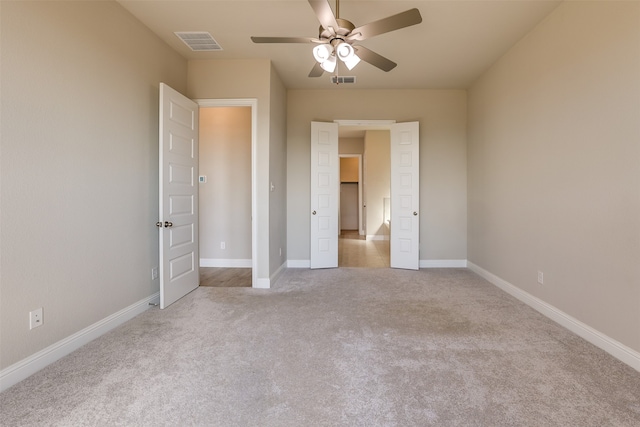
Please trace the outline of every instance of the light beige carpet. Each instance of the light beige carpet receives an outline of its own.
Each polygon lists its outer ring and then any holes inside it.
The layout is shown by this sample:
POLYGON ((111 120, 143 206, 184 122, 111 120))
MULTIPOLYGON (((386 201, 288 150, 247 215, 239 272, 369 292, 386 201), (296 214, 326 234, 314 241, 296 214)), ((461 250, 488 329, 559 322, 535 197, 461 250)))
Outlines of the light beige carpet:
POLYGON ((640 426, 640 374, 527 307, 467 270, 432 270, 410 271, 344 268, 329 270, 287 270, 271 291, 246 288, 199 288, 164 311, 154 308, 0 394, 0 426, 36 425, 95 426, 125 425, 138 426, 182 425, 225 426, 640 426))

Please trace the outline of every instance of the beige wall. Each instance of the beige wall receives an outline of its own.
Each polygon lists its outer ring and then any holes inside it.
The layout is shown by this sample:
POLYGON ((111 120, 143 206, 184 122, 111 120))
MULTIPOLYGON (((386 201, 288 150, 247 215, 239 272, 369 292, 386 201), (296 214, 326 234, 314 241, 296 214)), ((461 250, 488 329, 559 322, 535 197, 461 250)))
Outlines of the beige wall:
POLYGON ((640 2, 564 2, 473 85, 469 93, 469 260, 473 263, 635 350, 640 350, 640 2), (537 271, 544 272, 544 285, 537 284, 537 271))
POLYGON ((273 183, 273 189, 270 193, 269 208, 269 250, 270 258, 269 262, 270 276, 273 279, 279 268, 284 265, 287 258, 287 217, 286 206, 287 202, 286 181, 286 116, 287 104, 286 89, 272 65, 271 67, 270 82, 270 131, 269 164, 270 184, 273 183))
MULTIPOLYGON (((251 219, 251 107, 200 107, 199 136, 199 174, 207 177, 206 183, 199 184, 199 230, 200 258, 207 260, 252 260, 251 219), (225 242, 225 249, 221 249, 221 242, 225 242)), ((220 261, 216 264, 233 266, 236 264, 220 261)))
POLYGON ((1 72, 1 158, 0 285, 0 368, 5 368, 159 291, 159 282, 151 280, 151 268, 158 265, 158 232, 155 226, 158 210, 158 82, 164 82, 182 92, 186 90, 187 63, 115 2, 2 2, 1 6, 2 55, 1 72), (29 332, 28 312, 39 307, 44 308, 44 325, 29 332))
POLYGON ((385 206, 384 199, 390 199, 390 187, 391 183, 390 178, 391 169, 390 160, 390 131, 386 130, 370 130, 366 131, 364 140, 365 150, 363 170, 364 190, 364 203, 366 206, 366 224, 365 228, 367 237, 373 236, 380 237, 389 235, 389 226, 385 222, 385 206))
POLYGON ((310 202, 309 198, 310 128, 311 121, 356 120, 377 120, 394 119, 398 121, 420 121, 420 163, 421 215, 420 258, 424 260, 465 260, 467 251, 466 244, 467 225, 466 208, 466 90, 343 90, 288 90, 287 141, 287 176, 288 260, 309 260, 309 250, 310 202))
POLYGON ((339 154, 364 154, 364 138, 360 137, 339 137, 339 154))

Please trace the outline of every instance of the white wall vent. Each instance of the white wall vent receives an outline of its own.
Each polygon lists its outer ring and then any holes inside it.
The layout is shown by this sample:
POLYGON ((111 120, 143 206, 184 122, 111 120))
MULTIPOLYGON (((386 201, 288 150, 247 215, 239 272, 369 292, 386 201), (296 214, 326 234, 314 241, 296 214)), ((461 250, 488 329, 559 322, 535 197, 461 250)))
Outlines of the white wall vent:
POLYGON ((221 46, 214 40, 210 33, 206 32, 175 32, 176 36, 178 36, 191 50, 196 51, 219 51, 223 50, 221 46))
POLYGON ((356 83, 356 77, 354 76, 332 76, 331 79, 332 83, 338 84, 345 83, 356 83))

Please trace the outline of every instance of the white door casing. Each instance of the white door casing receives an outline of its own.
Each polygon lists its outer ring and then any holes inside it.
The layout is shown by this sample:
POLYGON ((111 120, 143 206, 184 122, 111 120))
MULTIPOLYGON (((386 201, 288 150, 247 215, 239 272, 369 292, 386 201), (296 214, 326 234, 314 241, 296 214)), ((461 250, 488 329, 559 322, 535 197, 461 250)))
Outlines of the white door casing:
POLYGON ((259 256, 257 236, 257 227, 259 215, 257 208, 257 191, 258 187, 257 182, 257 174, 256 170, 257 166, 257 111, 258 103, 256 98, 240 98, 238 99, 195 99, 199 107, 251 107, 251 221, 252 235, 251 239, 252 255, 251 259, 252 277, 252 287, 257 288, 269 288, 270 284, 269 279, 258 278, 258 264, 259 256))
POLYGON ((338 145, 338 123, 311 122, 311 174, 310 233, 310 265, 311 269, 320 268, 334 268, 338 266, 338 221, 339 199, 339 168, 338 145))
POLYGON ((391 139, 391 218, 390 249, 390 264, 392 268, 419 270, 419 224, 420 220, 419 211, 419 122, 408 122, 395 124, 390 127, 391 139))
POLYGON ((199 286, 198 223, 198 105, 162 82, 160 88, 159 151, 159 219, 158 225, 160 236, 160 308, 165 308, 199 286))

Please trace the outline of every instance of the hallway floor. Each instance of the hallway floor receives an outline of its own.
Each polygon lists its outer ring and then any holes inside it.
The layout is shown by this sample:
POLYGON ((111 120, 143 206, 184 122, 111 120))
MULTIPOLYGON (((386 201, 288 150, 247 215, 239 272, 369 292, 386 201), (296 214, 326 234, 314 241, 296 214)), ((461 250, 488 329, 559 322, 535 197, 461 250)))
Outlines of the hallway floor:
POLYGON ((233 268, 211 267, 199 267, 200 281, 200 286, 209 287, 251 287, 252 283, 252 268, 233 268))
POLYGON ((365 240, 361 238, 365 236, 358 236, 357 231, 352 232, 343 230, 338 239, 338 267, 345 267, 376 268, 389 268, 390 264, 390 251, 389 240, 365 240))

